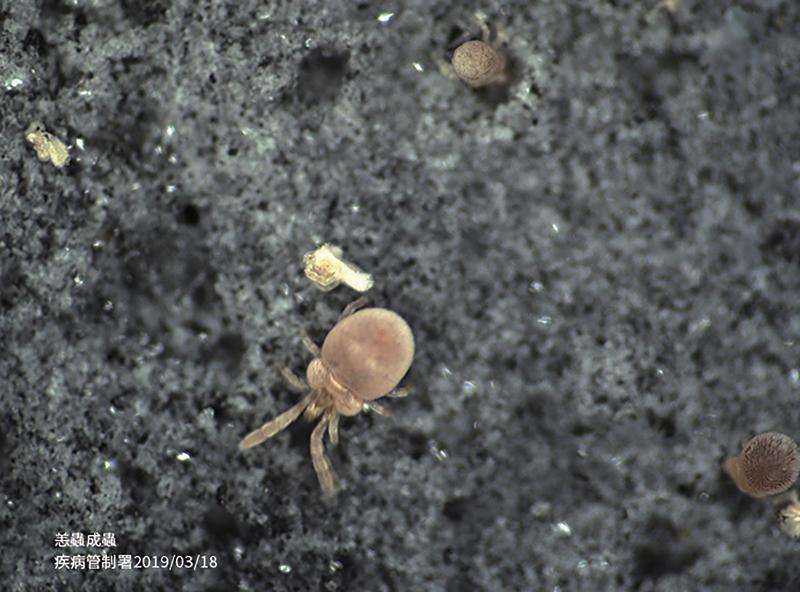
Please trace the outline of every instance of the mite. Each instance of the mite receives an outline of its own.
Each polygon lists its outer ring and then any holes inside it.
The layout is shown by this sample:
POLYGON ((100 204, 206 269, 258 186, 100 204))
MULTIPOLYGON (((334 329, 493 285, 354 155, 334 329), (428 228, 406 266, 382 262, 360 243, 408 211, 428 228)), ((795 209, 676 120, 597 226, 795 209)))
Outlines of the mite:
POLYGON ((306 336, 302 341, 314 358, 307 367, 306 383, 285 367, 282 374, 293 389, 303 394, 302 399, 294 406, 246 436, 238 446, 243 450, 258 445, 285 429, 302 414, 309 421, 319 420, 310 437, 310 450, 313 466, 322 489, 328 496, 336 491, 336 478, 330 462, 325 453, 323 439, 327 430, 332 445, 338 444, 338 424, 340 416, 354 416, 364 410, 372 410, 385 416, 389 412, 374 400, 385 396, 402 397, 408 394, 407 390, 397 386, 410 367, 414 353, 414 339, 411 329, 404 319, 392 311, 381 308, 367 308, 358 310, 364 303, 362 298, 345 308, 338 322, 328 334, 320 348, 306 336))
POLYGON ((494 85, 503 85, 509 81, 508 60, 502 48, 505 40, 505 34, 499 34, 497 38, 492 40, 489 26, 484 14, 478 13, 474 17, 482 31, 482 39, 467 41, 455 49, 450 64, 440 64, 440 68, 447 77, 460 79, 472 88, 479 88, 494 85))
POLYGON ((791 488, 800 475, 800 448, 789 436, 776 432, 767 432, 756 435, 745 444, 740 454, 726 460, 723 467, 741 491, 755 498, 760 498, 777 495, 791 488))

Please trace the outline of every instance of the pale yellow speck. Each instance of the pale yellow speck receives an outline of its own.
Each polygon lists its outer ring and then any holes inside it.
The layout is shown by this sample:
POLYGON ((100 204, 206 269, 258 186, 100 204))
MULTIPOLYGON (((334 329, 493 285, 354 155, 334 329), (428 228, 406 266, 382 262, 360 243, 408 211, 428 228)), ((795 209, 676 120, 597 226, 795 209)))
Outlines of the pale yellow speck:
POLYGON ((29 126, 25 133, 25 138, 33 147, 39 160, 45 162, 50 162, 58 168, 63 167, 69 159, 69 153, 65 144, 58 138, 46 131, 43 124, 37 121, 33 121, 29 126))
POLYGON ((793 538, 800 538, 800 504, 796 501, 788 505, 779 512, 779 525, 784 533, 793 538))

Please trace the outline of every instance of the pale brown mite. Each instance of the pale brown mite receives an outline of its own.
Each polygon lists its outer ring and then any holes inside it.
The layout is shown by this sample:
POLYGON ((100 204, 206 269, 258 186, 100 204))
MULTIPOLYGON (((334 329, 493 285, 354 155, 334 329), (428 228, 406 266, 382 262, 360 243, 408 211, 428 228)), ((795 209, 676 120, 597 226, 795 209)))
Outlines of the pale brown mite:
POLYGON ((760 498, 779 494, 789 489, 800 476, 800 452, 796 443, 790 437, 778 432, 767 432, 755 436, 744 445, 740 454, 726 460, 723 467, 741 491, 755 498, 760 498))
POLYGON ((478 88, 494 84, 503 83, 507 80, 506 69, 506 58, 500 49, 494 45, 482 40, 472 40, 461 45, 453 52, 452 66, 455 73, 460 79, 473 88, 478 88))
POLYGON ((327 335, 320 350, 307 336, 302 341, 315 358, 309 363, 306 374, 307 384, 286 368, 282 372, 290 385, 304 395, 299 403, 246 436, 239 444, 239 449, 247 449, 259 444, 283 430, 302 414, 309 421, 322 417, 311 435, 310 446, 312 461, 319 483, 326 494, 332 494, 336 488, 334 472, 324 450, 323 438, 327 429, 331 443, 338 444, 338 422, 341 415, 354 416, 366 408, 387 415, 386 409, 373 401, 384 396, 401 397, 407 395, 407 390, 395 388, 411 366, 414 353, 414 339, 410 328, 404 319, 390 310, 379 308, 368 308, 355 312, 364 302, 359 299, 344 310, 338 322, 327 335))
POLYGON ((456 48, 449 63, 438 60, 442 73, 447 77, 460 79, 472 88, 479 88, 494 85, 503 85, 509 81, 508 60, 503 49, 505 34, 502 29, 498 30, 496 38, 492 39, 491 31, 485 14, 478 12, 473 17, 482 30, 481 39, 468 41, 456 48))

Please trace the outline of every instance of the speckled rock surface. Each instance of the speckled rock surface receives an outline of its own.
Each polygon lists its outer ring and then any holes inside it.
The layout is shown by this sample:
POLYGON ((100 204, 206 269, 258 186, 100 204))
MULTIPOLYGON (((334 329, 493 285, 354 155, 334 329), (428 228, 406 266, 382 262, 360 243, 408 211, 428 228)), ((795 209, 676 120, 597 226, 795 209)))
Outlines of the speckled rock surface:
POLYGON ((2 590, 365 591, 787 591, 800 589, 799 545, 780 534, 769 503, 743 497, 719 468, 753 432, 778 430, 800 439, 800 5, 796 2, 617 1, 451 2, 96 0, 0 1, 0 537, 2 590), (321 242, 333 242, 377 279, 371 301, 403 314, 417 335, 417 356, 405 382, 414 394, 391 402, 392 418, 366 414, 342 422, 341 445, 329 452, 344 489, 331 503, 323 500, 308 457, 310 426, 302 422, 246 454, 236 449, 241 436, 297 401, 279 377, 283 365, 301 372, 310 359, 299 340, 305 330, 319 343, 354 293, 317 291, 302 275, 301 255, 321 242), (440 74, 436 60, 481 31, 469 18, 478 7, 507 35, 513 78, 507 89, 477 92, 440 74), (194 569, 56 569, 56 556, 99 555, 196 556, 217 566, 194 569), (70 145, 72 160, 63 170, 37 160, 23 133, 33 119, 70 145), (56 547, 57 534, 113 533, 117 547, 56 547))

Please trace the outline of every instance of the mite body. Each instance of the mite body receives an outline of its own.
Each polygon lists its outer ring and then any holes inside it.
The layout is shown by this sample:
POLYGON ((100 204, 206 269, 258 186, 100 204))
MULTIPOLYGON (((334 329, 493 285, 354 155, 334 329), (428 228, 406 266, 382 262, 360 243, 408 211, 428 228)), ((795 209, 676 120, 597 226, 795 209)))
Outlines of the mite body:
POLYGON ((239 444, 240 449, 247 449, 259 444, 283 430, 302 414, 309 422, 319 418, 319 422, 312 432, 310 446, 312 462, 320 484, 326 494, 334 493, 336 486, 334 472, 324 450, 323 440, 326 430, 333 445, 338 444, 338 422, 340 416, 354 416, 366 408, 387 415, 387 410, 373 401, 384 396, 399 397, 407 395, 407 390, 395 388, 411 366, 414 353, 414 339, 410 328, 404 319, 390 310, 379 308, 368 308, 355 312, 364 302, 356 301, 345 309, 338 322, 326 337, 320 350, 307 336, 302 341, 315 358, 309 364, 306 372, 307 384, 285 367, 283 375, 292 387, 303 394, 301 401, 279 416, 247 435, 239 444))
POLYGON ((455 49, 450 63, 437 60, 442 73, 449 78, 461 80, 474 89, 495 85, 503 85, 509 82, 508 59, 503 49, 505 34, 499 32, 496 38, 492 39, 491 32, 485 16, 481 13, 475 13, 475 19, 482 31, 482 40, 473 40, 467 41, 455 49))
POLYGON ((741 491, 755 498, 773 496, 784 492, 792 486, 800 475, 800 448, 789 436, 776 432, 766 432, 753 437, 745 444, 740 454, 726 460, 723 467, 741 491))
POLYGON ((471 40, 461 45, 453 52, 452 67, 457 77, 473 88, 479 88, 495 84, 504 84, 508 78, 506 70, 507 60, 499 46, 484 40, 471 40))

